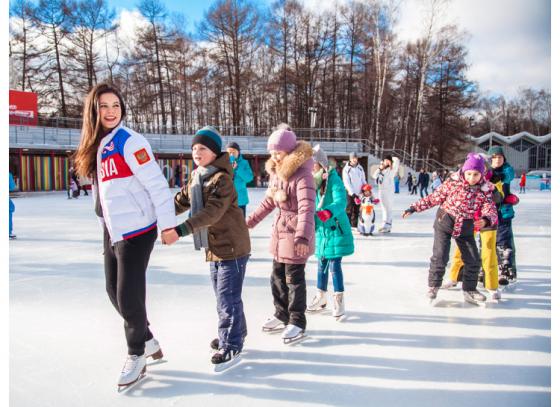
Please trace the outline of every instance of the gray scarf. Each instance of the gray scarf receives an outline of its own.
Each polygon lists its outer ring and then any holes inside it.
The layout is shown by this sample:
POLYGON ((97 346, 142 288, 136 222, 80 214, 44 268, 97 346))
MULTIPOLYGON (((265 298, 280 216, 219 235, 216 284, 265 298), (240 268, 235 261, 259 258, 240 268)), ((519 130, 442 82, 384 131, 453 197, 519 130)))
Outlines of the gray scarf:
MULTIPOLYGON (((204 208, 203 195, 203 191, 202 191, 204 183, 207 179, 220 170, 216 167, 212 166, 206 167, 198 167, 195 172, 193 182, 191 185, 191 204, 190 217, 194 216, 204 208)), ((195 250, 199 250, 203 247, 208 249, 208 228, 205 227, 197 231, 193 231, 193 235, 195 250)))

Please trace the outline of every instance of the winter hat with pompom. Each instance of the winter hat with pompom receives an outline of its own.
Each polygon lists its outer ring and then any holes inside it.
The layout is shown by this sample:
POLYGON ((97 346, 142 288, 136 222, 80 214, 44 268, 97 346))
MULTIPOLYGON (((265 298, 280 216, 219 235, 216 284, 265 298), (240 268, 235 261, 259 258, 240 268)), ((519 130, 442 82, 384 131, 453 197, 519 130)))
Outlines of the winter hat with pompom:
POLYGON ((280 124, 276 130, 271 134, 268 140, 267 147, 268 151, 283 151, 289 153, 295 149, 297 141, 295 133, 291 129, 287 124, 280 124))
POLYGON ((463 172, 470 170, 475 170, 484 175, 485 169, 485 161, 484 157, 480 154, 476 153, 469 153, 462 167, 463 172))

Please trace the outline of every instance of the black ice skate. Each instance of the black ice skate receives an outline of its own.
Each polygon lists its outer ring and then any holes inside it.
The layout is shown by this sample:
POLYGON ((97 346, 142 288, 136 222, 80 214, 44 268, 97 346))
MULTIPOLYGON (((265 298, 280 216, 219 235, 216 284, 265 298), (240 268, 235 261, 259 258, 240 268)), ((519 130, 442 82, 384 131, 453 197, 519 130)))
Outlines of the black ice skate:
POLYGON ((221 349, 212 356, 211 362, 214 366, 214 371, 218 373, 229 369, 237 364, 241 361, 241 351, 238 351, 221 349))

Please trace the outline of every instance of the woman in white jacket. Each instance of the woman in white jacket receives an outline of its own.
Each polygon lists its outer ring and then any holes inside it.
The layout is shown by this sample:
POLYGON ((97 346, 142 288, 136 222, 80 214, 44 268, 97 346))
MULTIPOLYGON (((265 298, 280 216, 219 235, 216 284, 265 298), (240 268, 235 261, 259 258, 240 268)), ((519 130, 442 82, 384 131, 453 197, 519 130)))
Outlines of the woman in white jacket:
POLYGON ((383 225, 379 230, 380 233, 387 233, 391 231, 392 223, 392 211, 394 196, 394 177, 398 174, 400 162, 398 158, 387 154, 377 169, 372 166, 372 178, 377 181, 379 189, 379 196, 382 209, 382 217, 383 225))
POLYGON ((95 210, 104 228, 104 262, 106 290, 113 305, 124 320, 124 326, 128 355, 118 381, 119 389, 136 382, 146 371, 146 357, 159 360, 163 355, 158 343, 149 328, 146 310, 146 272, 149 260, 157 235, 158 226, 162 231, 173 229, 176 225, 175 210, 172 196, 166 181, 147 141, 143 136, 122 125, 121 121, 125 114, 125 104, 120 92, 113 86, 106 84, 98 84, 90 92, 84 101, 83 122, 80 144, 76 153, 76 166, 79 175, 92 178, 95 210))

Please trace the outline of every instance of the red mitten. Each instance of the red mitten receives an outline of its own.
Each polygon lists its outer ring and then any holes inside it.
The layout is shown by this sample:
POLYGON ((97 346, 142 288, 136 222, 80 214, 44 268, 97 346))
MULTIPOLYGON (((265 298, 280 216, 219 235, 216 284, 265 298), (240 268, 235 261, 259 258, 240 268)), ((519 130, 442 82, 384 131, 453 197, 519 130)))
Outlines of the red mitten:
POLYGON ((323 222, 325 222, 332 217, 332 213, 328 210, 322 210, 317 212, 317 217, 323 222))
POLYGON ((515 205, 519 203, 519 199, 516 195, 512 194, 511 194, 504 198, 503 203, 513 205, 515 205))
POLYGON ((375 204, 377 204, 381 201, 380 200, 376 198, 376 199, 373 200, 374 205, 375 204))
POLYGON ((357 205, 360 205, 361 203, 361 201, 359 197, 355 197, 354 199, 354 203, 357 205))

